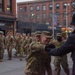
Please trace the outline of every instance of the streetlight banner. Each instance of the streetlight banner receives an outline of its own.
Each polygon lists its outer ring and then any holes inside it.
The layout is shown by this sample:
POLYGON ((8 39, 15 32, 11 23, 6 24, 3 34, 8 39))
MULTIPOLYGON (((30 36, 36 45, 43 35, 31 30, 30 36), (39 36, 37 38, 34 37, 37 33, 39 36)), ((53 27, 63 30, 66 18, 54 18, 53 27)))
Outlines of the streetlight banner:
POLYGON ((54 24, 53 22, 54 26, 57 26, 57 15, 55 14, 54 13, 52 17, 55 19, 53 19, 54 21, 53 20, 54 24))

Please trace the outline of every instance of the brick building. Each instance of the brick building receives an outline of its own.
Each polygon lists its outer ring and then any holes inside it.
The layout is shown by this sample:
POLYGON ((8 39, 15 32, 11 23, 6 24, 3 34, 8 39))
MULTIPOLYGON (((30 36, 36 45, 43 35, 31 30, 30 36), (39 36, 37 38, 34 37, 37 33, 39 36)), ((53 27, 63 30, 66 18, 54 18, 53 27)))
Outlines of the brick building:
POLYGON ((0 0, 0 30, 4 31, 5 36, 8 32, 12 32, 10 33, 15 34, 16 22, 16 0, 0 0))
MULTIPOLYGON (((52 13, 53 15, 52 9, 53 7, 52 0, 36 0, 38 1, 25 2, 21 2, 17 3, 17 12, 18 12, 17 16, 19 21, 30 22, 38 23, 42 23, 49 24, 51 27, 52 25, 52 13)), ((70 25, 71 17, 75 12, 75 0, 55 0, 54 3, 54 14, 56 15, 57 21, 57 26, 60 26, 65 27, 66 25, 66 19, 68 22, 68 27, 70 25), (66 16, 66 12, 67 14, 67 19, 66 16)))

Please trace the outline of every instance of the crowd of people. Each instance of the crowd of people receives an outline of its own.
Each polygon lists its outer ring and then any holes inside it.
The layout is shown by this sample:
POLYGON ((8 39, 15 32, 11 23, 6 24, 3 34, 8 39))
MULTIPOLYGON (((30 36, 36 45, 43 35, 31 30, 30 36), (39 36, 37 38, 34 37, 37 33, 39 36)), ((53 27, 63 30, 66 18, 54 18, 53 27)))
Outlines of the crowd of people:
MULTIPOLYGON (((53 44, 53 48, 57 47, 55 48, 57 48, 61 46, 65 41, 66 37, 66 33, 57 33, 57 39, 55 40, 52 39, 52 36, 50 32, 48 31, 42 31, 44 32, 37 31, 31 34, 31 37, 30 34, 27 35, 23 33, 24 34, 16 33, 15 37, 12 36, 10 32, 8 33, 6 37, 4 36, 2 31, 0 31, 0 43, 1 41, 0 46, 1 50, 0 51, 0 62, 4 61, 3 60, 4 54, 4 50, 7 49, 8 55, 8 60, 12 60, 12 50, 14 47, 16 51, 14 55, 17 57, 18 54, 19 56, 19 58, 21 62, 24 54, 27 56, 25 58, 27 63, 26 66, 25 70, 25 74, 30 75, 45 75, 46 70, 48 74, 48 75, 52 75, 52 71, 50 63, 51 63, 51 55, 50 55, 46 52, 44 48, 45 48, 45 46, 49 44, 53 44)), ((61 68, 60 66, 61 64, 63 68, 65 73, 68 75, 69 75, 69 70, 68 66, 67 55, 65 55, 61 57, 55 56, 54 62, 55 70, 55 75, 59 75, 60 73, 61 68)))

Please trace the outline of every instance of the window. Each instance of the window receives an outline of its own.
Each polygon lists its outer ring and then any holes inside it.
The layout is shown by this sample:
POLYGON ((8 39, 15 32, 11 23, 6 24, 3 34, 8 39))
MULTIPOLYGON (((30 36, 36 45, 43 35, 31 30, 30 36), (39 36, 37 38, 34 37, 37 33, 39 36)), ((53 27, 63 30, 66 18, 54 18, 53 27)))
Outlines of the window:
POLYGON ((4 0, 0 0, 0 12, 4 11, 4 5, 3 7, 4 3, 3 5, 4 0))
POLYGON ((30 18, 33 19, 35 15, 31 14, 30 13, 30 18))
POLYGON ((66 20, 63 21, 63 26, 66 26, 66 20))
POLYGON ((46 6, 44 4, 43 6, 43 10, 46 10, 46 6))
POLYGON ((52 12, 49 13, 49 18, 52 18, 52 12))
POLYGON ((56 12, 56 16, 59 17, 60 17, 60 13, 56 12))
POLYGON ((74 13, 75 15, 75 11, 72 11, 72 17, 73 15, 74 13))
POLYGON ((36 6, 36 10, 39 11, 40 10, 40 6, 36 6))
POLYGON ((58 19, 57 21, 57 25, 60 25, 60 21, 58 19))
POLYGON ((36 14, 36 19, 39 19, 40 17, 40 15, 38 14, 36 14))
POLYGON ((44 14, 42 15, 43 19, 46 19, 46 14, 44 14))
POLYGON ((75 8, 75 1, 73 2, 72 3, 72 7, 75 8))
POLYGON ((12 1, 11 0, 7 0, 7 10, 8 12, 12 12, 12 1))
POLYGON ((52 10, 53 6, 51 3, 49 6, 49 10, 52 10))
POLYGON ((30 11, 33 11, 34 10, 33 6, 30 6, 30 11))
POLYGON ((66 9, 66 7, 67 3, 64 3, 63 6, 64 9, 66 9))
POLYGON ((59 9, 60 8, 60 4, 56 4, 56 9, 59 9))
POLYGON ((21 11, 24 9, 21 7, 18 9, 21 11))
POLYGON ((63 16, 66 17, 67 13, 66 15, 66 12, 63 12, 63 16))
POLYGON ((27 7, 24 7, 24 11, 27 12, 27 7))

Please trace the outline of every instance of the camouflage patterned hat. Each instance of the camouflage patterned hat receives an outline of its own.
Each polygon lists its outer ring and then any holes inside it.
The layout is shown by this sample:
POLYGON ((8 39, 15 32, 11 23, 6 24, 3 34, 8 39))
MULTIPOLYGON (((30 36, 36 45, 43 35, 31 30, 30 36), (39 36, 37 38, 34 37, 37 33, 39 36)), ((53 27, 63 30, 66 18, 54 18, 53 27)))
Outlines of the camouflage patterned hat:
POLYGON ((43 31, 42 34, 44 36, 47 38, 51 38, 52 39, 51 33, 48 31, 43 31))
POLYGON ((62 33, 57 33, 57 38, 58 36, 62 37, 62 33))
POLYGON ((36 36, 40 36, 41 35, 41 31, 37 31, 33 34, 36 36))
POLYGON ((4 34, 4 32, 2 31, 0 31, 0 34, 4 34))

